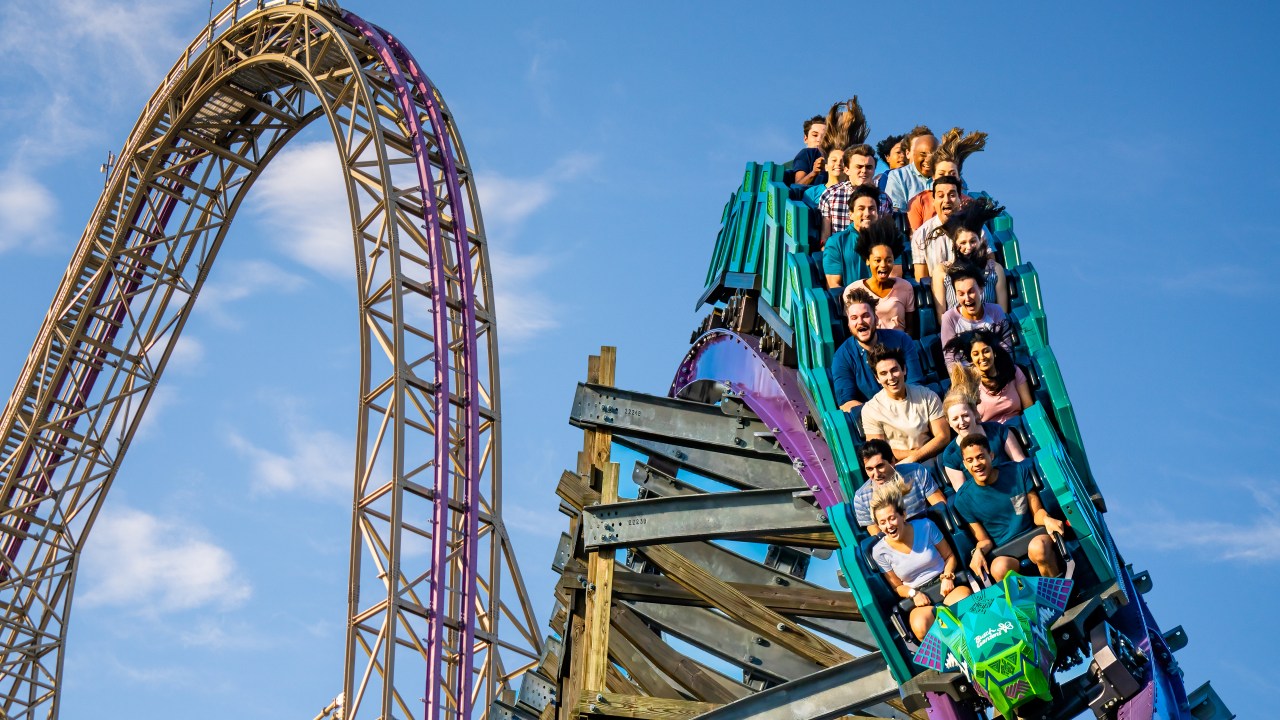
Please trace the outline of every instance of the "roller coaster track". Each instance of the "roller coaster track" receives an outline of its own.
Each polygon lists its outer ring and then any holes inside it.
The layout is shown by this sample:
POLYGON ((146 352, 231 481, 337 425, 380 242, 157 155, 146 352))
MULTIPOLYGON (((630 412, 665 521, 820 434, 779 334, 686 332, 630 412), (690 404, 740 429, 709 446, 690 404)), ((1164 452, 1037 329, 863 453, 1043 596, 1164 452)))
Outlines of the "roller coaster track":
POLYGON ((78 558, 240 204, 269 162, 312 121, 327 120, 338 150, 350 208, 360 320, 360 371, 344 682, 336 713, 345 718, 417 717, 425 694, 427 719, 488 717, 496 700, 512 697, 512 680, 538 659, 543 648, 502 518, 499 373, 492 279, 474 180, 454 122, 442 98, 406 48, 390 33, 327 1, 231 3, 186 50, 144 106, 70 262, 0 420, 0 479, 0 717, 57 717, 67 628, 78 558), (425 558, 403 552, 411 537, 431 546, 425 558))

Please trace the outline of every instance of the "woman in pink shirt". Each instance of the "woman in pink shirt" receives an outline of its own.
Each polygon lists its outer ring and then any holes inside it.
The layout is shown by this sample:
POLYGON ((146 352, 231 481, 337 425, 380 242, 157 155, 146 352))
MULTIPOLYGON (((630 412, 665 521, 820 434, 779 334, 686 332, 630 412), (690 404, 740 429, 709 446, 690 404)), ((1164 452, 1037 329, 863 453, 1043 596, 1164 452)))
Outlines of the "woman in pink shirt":
POLYGON ((1003 422, 1020 414, 1035 401, 1023 370, 1015 364, 1011 355, 1000 343, 1000 335, 985 328, 960 334, 946 346, 946 350, 968 359, 968 364, 956 363, 951 370, 952 387, 960 389, 979 399, 977 409, 981 421, 1003 422))
POLYGON ((912 282, 893 276, 895 260, 903 253, 905 239, 891 216, 875 220, 866 230, 859 232, 855 242, 855 252, 865 260, 870 270, 870 277, 848 285, 843 293, 846 298, 854 289, 862 288, 878 300, 876 310, 878 328, 900 330, 916 336, 916 311, 915 288, 912 282))

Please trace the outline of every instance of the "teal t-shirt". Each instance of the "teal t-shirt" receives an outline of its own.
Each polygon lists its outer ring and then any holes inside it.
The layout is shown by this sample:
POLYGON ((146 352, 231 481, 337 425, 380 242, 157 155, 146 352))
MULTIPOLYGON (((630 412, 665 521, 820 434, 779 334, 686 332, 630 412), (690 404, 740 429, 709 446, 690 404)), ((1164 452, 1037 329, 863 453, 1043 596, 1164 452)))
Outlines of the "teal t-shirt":
POLYGON ((833 234, 829 237, 823 250, 823 272, 827 275, 837 275, 841 277, 842 283, 846 286, 857 280, 867 278, 869 274, 866 263, 855 251, 857 235, 852 226, 833 234))
POLYGON ((1027 494, 1034 491, 1035 486, 1031 479, 1031 474, 1034 470, 1031 459, 1020 462, 1008 462, 997 466, 998 477, 995 483, 985 486, 980 485, 971 478, 967 478, 955 495, 953 507, 965 523, 980 523, 997 546, 1004 544, 1035 526, 1027 494))

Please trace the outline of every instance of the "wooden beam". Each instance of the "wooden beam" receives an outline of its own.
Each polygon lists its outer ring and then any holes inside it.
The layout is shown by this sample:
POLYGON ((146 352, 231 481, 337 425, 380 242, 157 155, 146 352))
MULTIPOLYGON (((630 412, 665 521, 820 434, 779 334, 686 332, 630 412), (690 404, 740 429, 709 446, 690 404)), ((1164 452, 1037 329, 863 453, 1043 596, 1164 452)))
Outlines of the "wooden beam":
POLYGON ((619 632, 611 632, 609 639, 609 653, 612 660, 625 669, 642 692, 635 693, 670 699, 684 699, 677 686, 654 665, 638 648, 619 632))
MULTIPOLYGON (((862 620, 854 598, 848 592, 797 586, 788 587, 729 582, 730 586, 752 600, 782 615, 851 620, 862 620)), ((665 576, 627 571, 623 566, 616 566, 613 579, 613 599, 704 607, 709 607, 710 603, 665 576)), ((560 579, 560 588, 567 591, 582 588, 577 576, 584 574, 585 568, 570 565, 560 579)))
POLYGON ((723 704, 733 701, 744 695, 732 692, 712 676, 712 672, 672 648, 629 609, 615 604, 612 615, 614 628, 669 677, 682 685, 697 699, 723 704))
POLYGON ((556 491, 558 496, 571 506, 580 512, 586 507, 600 502, 600 493, 590 487, 589 483, 583 476, 564 470, 556 491))
MULTIPOLYGON (((613 582, 616 551, 612 548, 588 553, 588 583, 585 614, 586 626, 586 636, 583 689, 587 691, 605 689, 604 683, 606 670, 609 666, 608 655, 610 621, 609 617, 613 591, 613 582)), ((601 493, 602 503, 616 503, 618 498, 619 467, 617 463, 609 462, 605 469, 601 493)))
POLYGON ((606 687, 610 692, 619 693, 630 695, 641 695, 643 690, 631 680, 626 677, 613 665, 609 665, 606 674, 606 687))
POLYGON ((584 692, 580 695, 576 709, 578 713, 598 717, 612 717, 633 718, 639 720, 684 720, 718 708, 719 704, 689 701, 682 701, 607 693, 584 692))
POLYGON ((727 583, 721 580, 667 546, 649 546, 638 549, 669 577, 743 626, 749 628, 761 636, 821 665, 829 667, 851 659, 851 655, 813 635, 795 622, 750 599, 727 583))

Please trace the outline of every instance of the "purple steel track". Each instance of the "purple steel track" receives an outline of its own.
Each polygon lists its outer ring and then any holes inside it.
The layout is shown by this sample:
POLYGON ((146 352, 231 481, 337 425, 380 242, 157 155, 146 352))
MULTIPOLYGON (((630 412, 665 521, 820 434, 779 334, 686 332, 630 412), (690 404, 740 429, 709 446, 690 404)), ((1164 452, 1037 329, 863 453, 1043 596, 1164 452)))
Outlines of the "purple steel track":
POLYGON ((699 381, 711 381, 725 385, 730 393, 740 396, 746 404, 770 428, 823 509, 828 510, 843 502, 834 461, 826 444, 818 432, 806 429, 804 420, 810 411, 793 373, 785 373, 775 360, 759 351, 757 337, 739 335, 729 330, 717 329, 700 336, 680 365, 668 394, 678 398, 688 386, 699 381))
MULTIPOLYGON (((127 278, 115 308, 104 332, 105 345, 111 345, 128 310, 129 300, 140 283, 143 269, 139 264, 127 278)), ((73 429, 101 372, 95 361, 94 367, 78 380, 74 396, 69 404, 73 411, 70 418, 62 423, 65 430, 73 429)), ((167 194, 153 222, 151 234, 157 234, 166 227, 178 200, 167 194)), ((16 559, 23 540, 22 535, 12 535, 2 553, 11 562, 16 559)), ((68 438, 64 433, 58 442, 59 450, 49 452, 47 460, 43 465, 46 469, 59 463, 68 438)), ((34 448, 30 446, 15 468, 15 477, 22 477, 30 462, 34 448)), ((125 240, 125 246, 137 231, 137 221, 148 204, 140 200, 131 223, 130 237, 125 240)), ((56 380, 53 397, 58 397, 69 378, 67 365, 56 380)), ((43 494, 48 487, 49 478, 47 470, 42 473, 35 491, 43 494)), ((108 292, 112 284, 104 281, 91 306, 96 306, 108 292)), ((108 353, 101 346, 91 352, 97 362, 103 360, 108 353)), ((0 582, 9 578, 9 565, 0 565, 0 582)), ((30 526, 30 520, 21 520, 16 527, 24 533, 30 526)), ((179 171, 185 180, 192 172, 195 166, 189 165, 179 171)), ((146 247, 139 253, 144 259, 154 253, 154 247, 146 247)), ((18 491, 15 487, 5 504, 11 505, 13 497, 18 491)), ((63 353, 73 353, 76 348, 67 348, 63 353)))
POLYGON ((365 37, 386 67, 409 128, 423 199, 423 215, 432 257, 435 351, 435 410, 437 418, 435 479, 432 525, 432 568, 425 707, 427 720, 437 719, 444 704, 442 666, 447 599, 450 475, 450 404, 447 282, 441 225, 434 192, 435 186, 421 117, 414 104, 414 92, 425 109, 445 162, 445 180, 454 222, 454 249, 458 257, 463 319, 461 383, 464 408, 464 501, 466 512, 462 552, 464 567, 458 620, 463 636, 459 649, 457 701, 459 718, 469 718, 471 711, 473 651, 475 626, 476 562, 478 547, 479 479, 478 440, 479 434, 476 317, 474 309, 474 284, 467 233, 466 215, 450 139, 433 88, 410 53, 389 34, 347 11, 342 18, 365 37), (402 64, 413 80, 406 79, 402 64))
MULTIPOLYGON (((741 397, 746 404, 772 431, 822 508, 827 511, 844 502, 837 476, 838 471, 827 445, 818 432, 806 429, 805 422, 809 409, 793 372, 786 372, 772 357, 760 352, 757 337, 739 335, 729 330, 716 329, 699 337, 681 363, 669 391, 670 397, 679 397, 693 383, 704 381, 716 382, 727 388, 727 392, 741 397)), ((961 707, 945 694, 929 693, 928 718, 940 720, 972 720, 975 716, 970 710, 961 707)))

